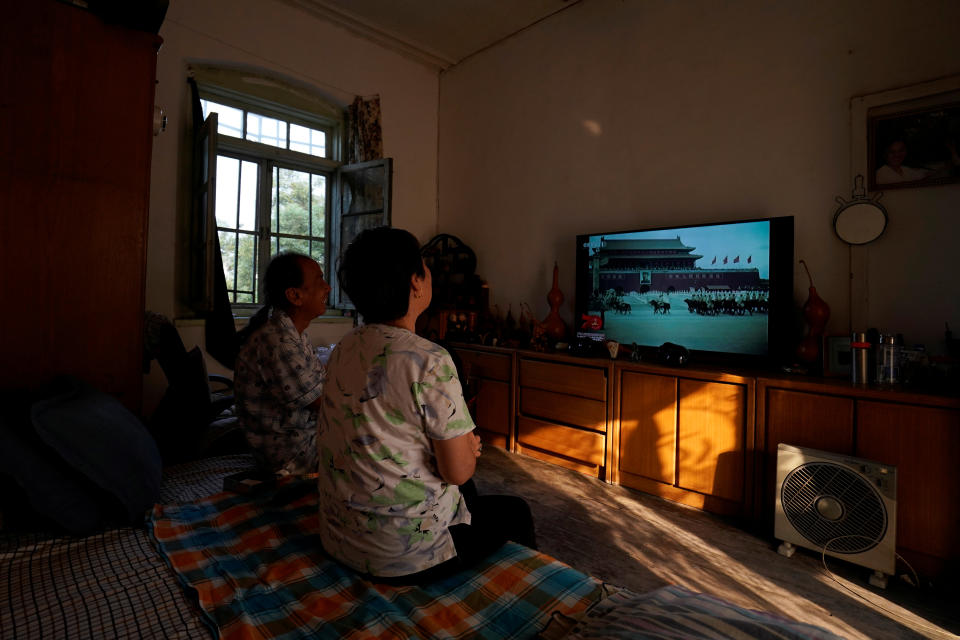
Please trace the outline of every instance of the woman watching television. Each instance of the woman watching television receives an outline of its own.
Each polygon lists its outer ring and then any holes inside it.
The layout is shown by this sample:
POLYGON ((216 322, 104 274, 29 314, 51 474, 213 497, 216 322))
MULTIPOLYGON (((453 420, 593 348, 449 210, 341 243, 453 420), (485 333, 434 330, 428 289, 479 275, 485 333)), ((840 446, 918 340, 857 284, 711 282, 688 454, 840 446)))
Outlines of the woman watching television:
POLYGON ((318 482, 321 517, 320 535, 325 551, 343 564, 380 581, 407 584, 424 584, 473 565, 509 539, 535 547, 530 509, 522 499, 510 496, 476 496, 469 482, 482 449, 464 399, 461 385, 449 352, 415 333, 416 318, 431 305, 432 275, 420 256, 418 239, 405 230, 383 227, 364 231, 346 248, 338 272, 340 283, 365 323, 341 339, 329 359, 319 425, 318 440, 320 467, 318 482))

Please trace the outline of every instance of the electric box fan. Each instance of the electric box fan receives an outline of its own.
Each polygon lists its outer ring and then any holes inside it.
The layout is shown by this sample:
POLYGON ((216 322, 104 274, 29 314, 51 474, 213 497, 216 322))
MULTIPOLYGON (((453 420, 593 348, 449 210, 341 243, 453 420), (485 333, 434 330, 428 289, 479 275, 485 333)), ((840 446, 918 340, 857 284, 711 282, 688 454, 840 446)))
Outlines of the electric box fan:
POLYGON ((881 588, 886 586, 887 575, 893 575, 895 567, 896 497, 896 467, 868 460, 811 449, 797 447, 780 443, 778 447, 775 522, 775 537, 783 542, 778 552, 789 557, 793 555, 795 544, 875 570, 869 582, 881 588))

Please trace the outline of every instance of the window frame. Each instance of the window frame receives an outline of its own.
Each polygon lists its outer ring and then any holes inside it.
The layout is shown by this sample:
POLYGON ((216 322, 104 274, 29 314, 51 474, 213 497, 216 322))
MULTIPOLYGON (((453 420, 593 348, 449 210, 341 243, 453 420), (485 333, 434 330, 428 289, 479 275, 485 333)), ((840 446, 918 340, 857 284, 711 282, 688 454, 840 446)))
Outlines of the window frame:
MULTIPOLYGON (((298 87, 269 74, 190 64, 188 78, 192 99, 193 142, 189 218, 184 228, 187 272, 183 280, 183 303, 194 313, 206 315, 226 304, 234 317, 246 317, 261 306, 262 302, 232 302, 228 300, 216 212, 217 156, 222 155, 258 164, 258 178, 256 238, 266 238, 255 252, 255 298, 260 296, 263 266, 271 255, 271 199, 273 166, 325 175, 327 204, 324 221, 324 272, 332 288, 329 298, 327 315, 346 314, 355 307, 340 288, 335 272, 342 249, 363 228, 392 225, 393 160, 387 157, 346 164, 341 155, 346 151, 346 111, 307 87, 298 87), (326 158, 218 133, 217 111, 204 118, 201 100, 208 100, 233 108, 327 132, 326 158), (277 99, 286 100, 305 109, 278 103, 277 99)), ((247 121, 244 117, 241 135, 246 135, 247 121)))
MULTIPOLYGON (((328 278, 332 267, 334 212, 335 185, 342 162, 338 159, 343 146, 342 134, 343 121, 315 114, 246 94, 198 81, 199 98, 241 110, 244 114, 240 138, 218 132, 212 157, 225 156, 244 162, 253 162, 257 168, 257 187, 254 230, 221 229, 214 214, 212 232, 218 234, 222 231, 253 236, 255 240, 253 302, 229 301, 235 315, 242 316, 251 314, 261 307, 260 290, 264 266, 270 259, 276 237, 292 237, 272 230, 272 195, 274 188, 273 176, 276 168, 287 169, 326 176, 325 195, 323 269, 328 278), (290 144, 289 125, 293 124, 325 132, 327 157, 319 156, 246 139, 247 129, 247 112, 276 119, 287 123, 287 145, 290 144)), ((236 296, 241 294, 234 283, 228 283, 228 290, 236 296)), ((234 248, 234 274, 238 269, 236 262, 238 251, 234 248)))
MULTIPOLYGON (((327 139, 327 156, 322 157, 277 147, 270 148, 314 159, 322 159, 338 166, 342 164, 343 134, 344 124, 342 119, 335 119, 278 103, 252 95, 243 93, 204 82, 198 80, 197 84, 201 100, 212 100, 218 103, 310 128, 325 131, 327 139)), ((237 138, 221 135, 221 140, 229 140, 250 145, 271 147, 269 145, 250 141, 243 137, 237 138)), ((246 134, 246 118, 244 120, 242 133, 246 134)))

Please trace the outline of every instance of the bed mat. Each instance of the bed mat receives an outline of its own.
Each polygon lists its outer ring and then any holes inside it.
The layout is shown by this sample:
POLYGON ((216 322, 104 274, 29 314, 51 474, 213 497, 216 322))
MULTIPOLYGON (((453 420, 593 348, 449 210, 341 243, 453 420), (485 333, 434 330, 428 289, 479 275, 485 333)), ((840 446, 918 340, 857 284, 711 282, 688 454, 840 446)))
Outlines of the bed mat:
POLYGON ((845 640, 829 631, 814 625, 798 622, 773 613, 744 608, 708 594, 698 593, 677 585, 670 585, 648 593, 638 594, 626 589, 616 589, 588 609, 585 613, 570 617, 556 617, 542 637, 546 640, 700 640, 707 637, 713 640, 845 640))
POLYGON ((155 507, 150 523, 160 549, 197 601, 220 638, 277 638, 285 640, 304 638, 532 638, 545 627, 552 613, 572 614, 586 609, 600 594, 599 582, 537 551, 509 542, 478 566, 425 587, 395 587, 362 580, 357 574, 325 556, 317 533, 319 517, 314 479, 288 478, 273 486, 259 486, 240 493, 224 492, 192 504, 155 507))
MULTIPOLYGON (((192 640, 212 637, 205 619, 195 603, 186 597, 174 573, 156 550, 150 533, 144 528, 124 527, 84 537, 67 536, 52 532, 0 532, 0 636, 5 639, 24 640, 62 638, 160 638, 192 640)), ((160 500, 171 503, 188 502, 220 491, 225 477, 254 468, 251 456, 237 455, 194 461, 165 469, 160 500)))

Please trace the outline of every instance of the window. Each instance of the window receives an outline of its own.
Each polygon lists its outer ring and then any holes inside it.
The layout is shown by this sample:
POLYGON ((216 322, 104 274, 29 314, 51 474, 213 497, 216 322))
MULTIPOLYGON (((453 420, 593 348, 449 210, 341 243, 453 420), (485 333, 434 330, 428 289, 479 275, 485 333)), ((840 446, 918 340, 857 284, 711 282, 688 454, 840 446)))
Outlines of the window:
POLYGON ((340 251, 363 229, 390 224, 392 162, 388 157, 344 166, 340 161, 344 114, 340 108, 310 92, 272 77, 200 65, 191 65, 195 115, 205 120, 195 124, 192 195, 184 302, 202 315, 229 303, 235 314, 262 304, 262 275, 272 255, 287 249, 311 256, 322 265, 332 289, 328 305, 332 308, 353 308, 332 275, 340 251))
POLYGON ((228 296, 233 305, 261 304, 259 286, 263 271, 271 256, 283 250, 297 251, 313 257, 329 272, 329 244, 327 233, 329 226, 332 178, 340 164, 330 154, 336 147, 337 123, 256 100, 246 101, 231 92, 201 87, 201 105, 204 119, 217 112, 215 220, 228 296))

